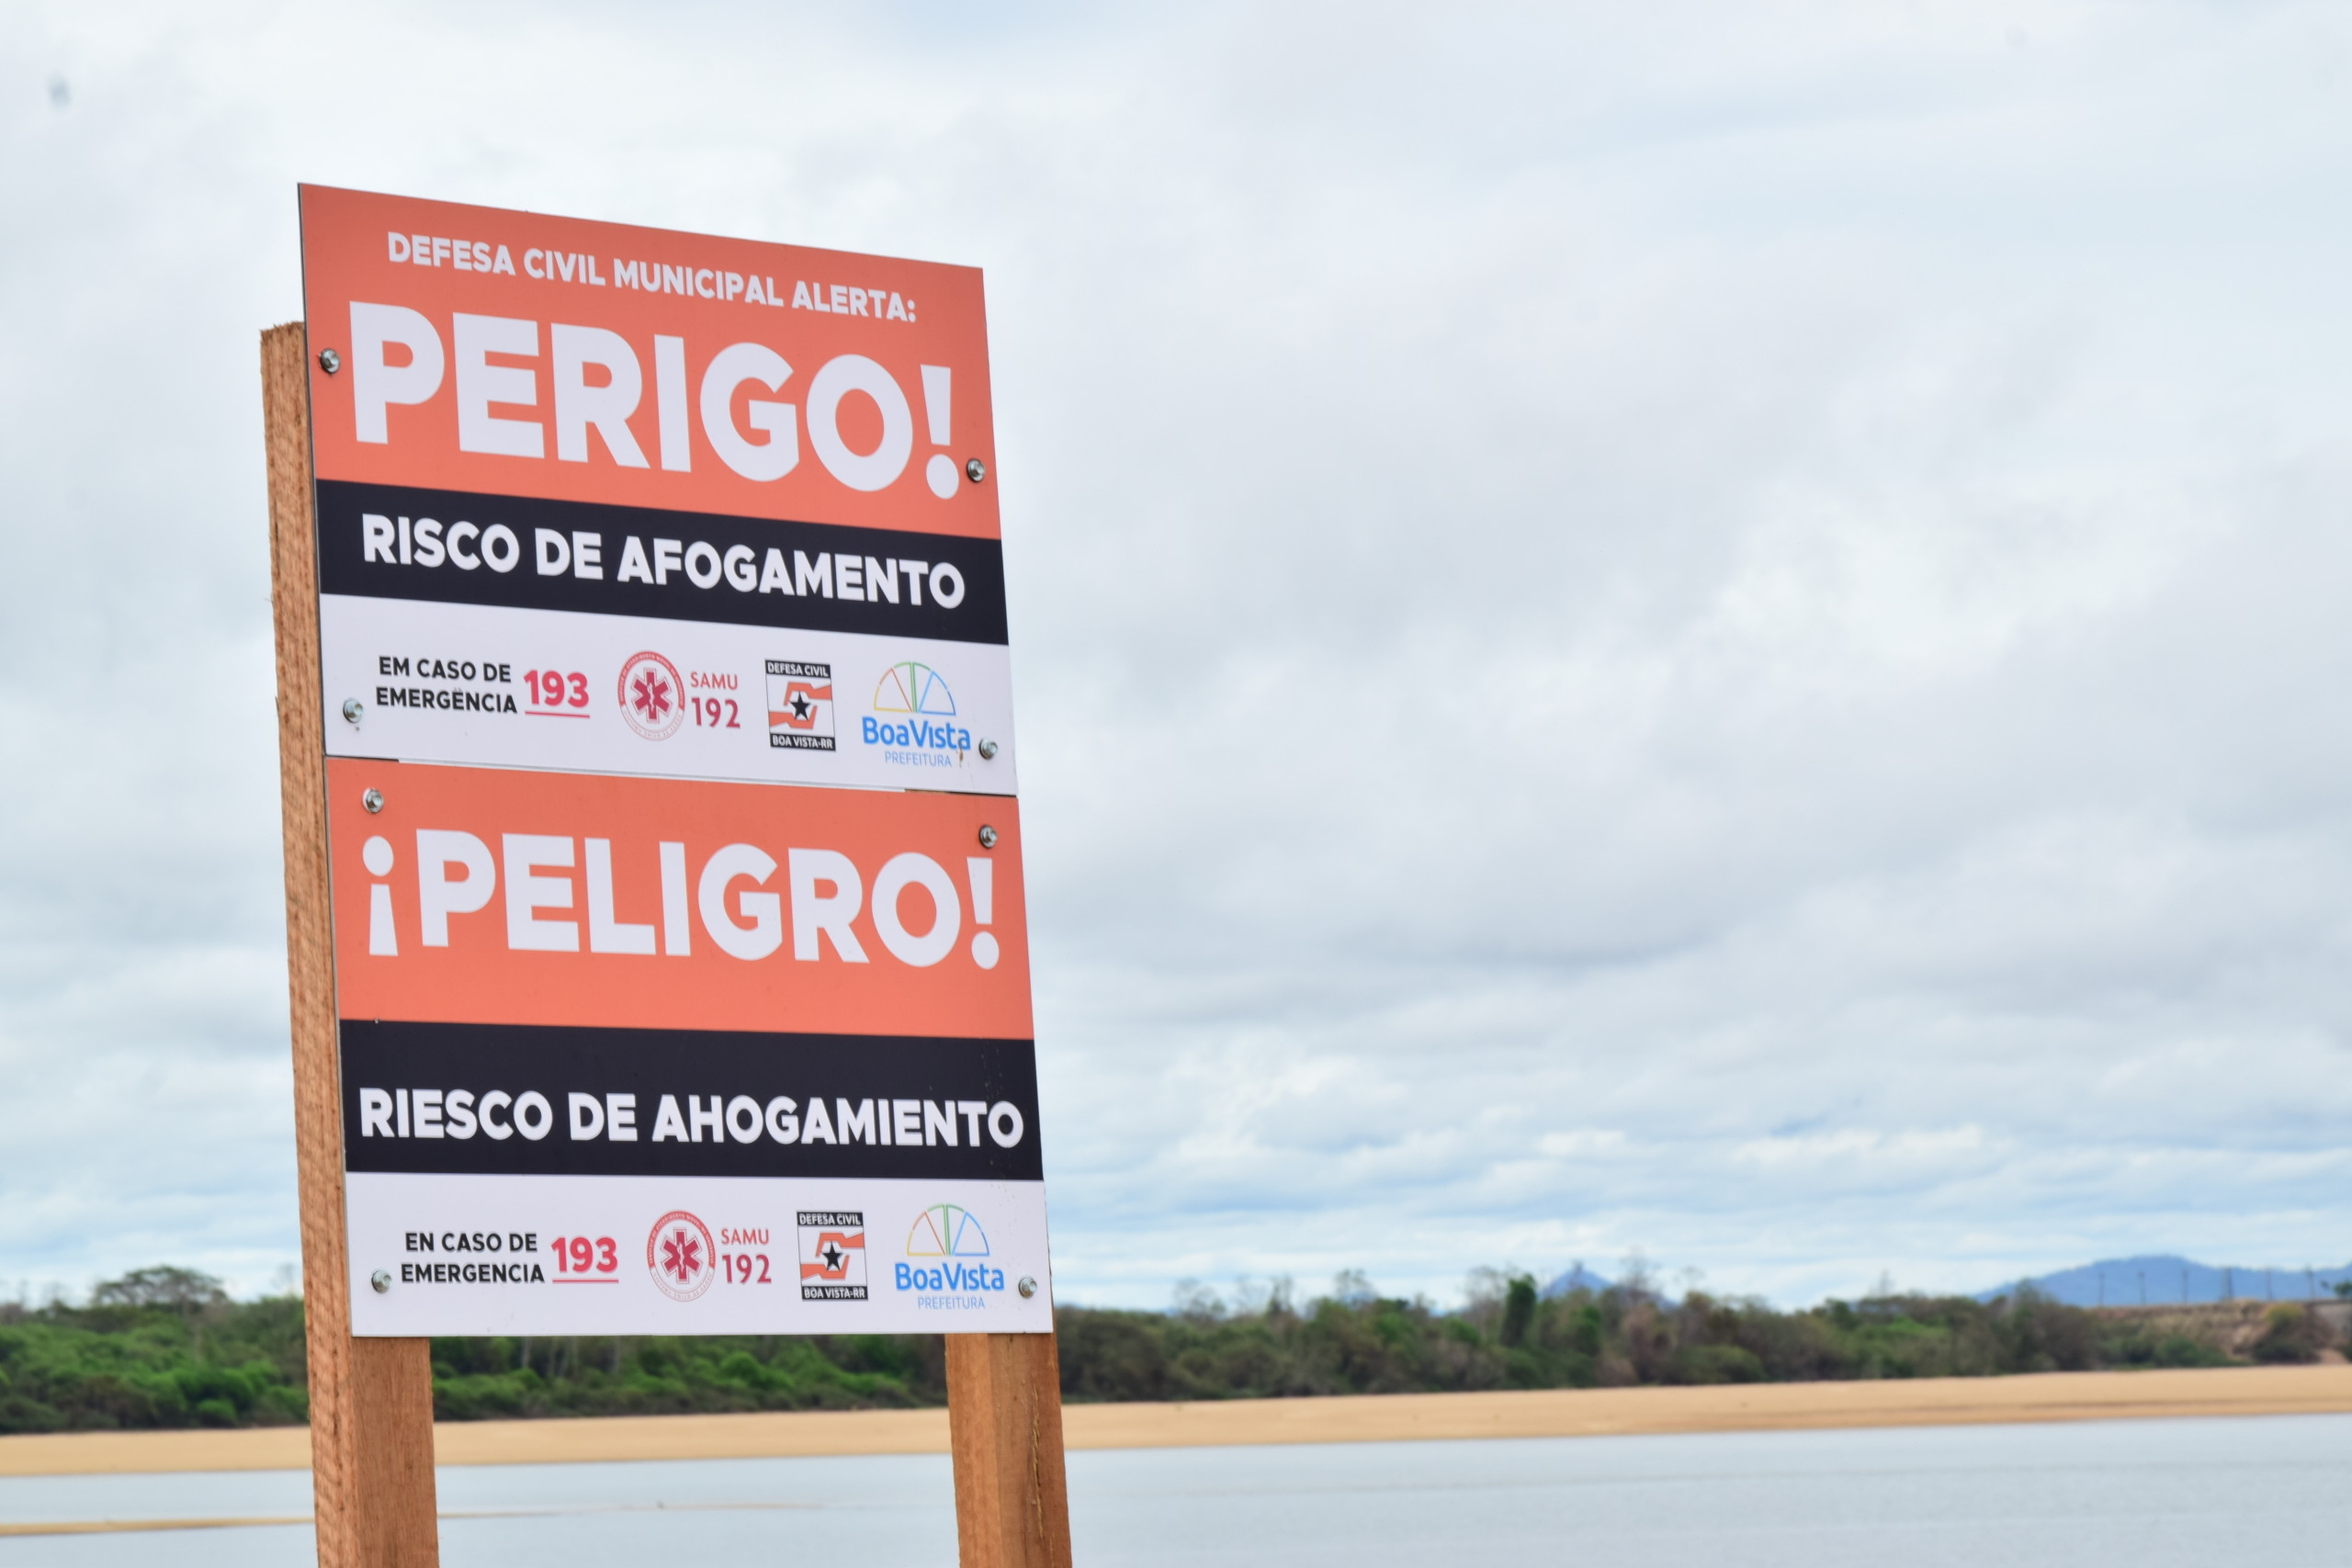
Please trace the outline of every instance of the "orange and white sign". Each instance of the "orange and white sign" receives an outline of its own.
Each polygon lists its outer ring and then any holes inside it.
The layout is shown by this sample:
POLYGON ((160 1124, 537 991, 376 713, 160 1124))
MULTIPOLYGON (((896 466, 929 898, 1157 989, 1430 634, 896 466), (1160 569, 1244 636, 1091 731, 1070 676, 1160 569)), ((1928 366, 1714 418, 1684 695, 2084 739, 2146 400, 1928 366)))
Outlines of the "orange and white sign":
POLYGON ((319 479, 995 538, 998 534, 991 410, 980 273, 975 269, 310 186, 301 193, 315 468, 319 479))
POLYGON ((1051 1303, 982 279, 974 269, 308 186, 301 191, 333 911, 354 1332, 371 1334, 1050 1331, 1051 1303), (865 1272, 804 1285, 803 1259, 855 1235, 865 1272))

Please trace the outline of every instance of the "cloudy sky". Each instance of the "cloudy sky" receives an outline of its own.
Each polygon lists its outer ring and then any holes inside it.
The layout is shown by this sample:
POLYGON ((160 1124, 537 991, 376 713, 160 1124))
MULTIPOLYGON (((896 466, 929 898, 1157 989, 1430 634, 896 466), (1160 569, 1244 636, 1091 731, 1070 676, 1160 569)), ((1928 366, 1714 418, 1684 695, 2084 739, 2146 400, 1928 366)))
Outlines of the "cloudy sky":
POLYGON ((1616 1269, 1627 1254, 1788 1303, 1871 1285, 1976 1288, 2039 1268, 2148 1249, 2294 1267, 2352 1257, 2352 310, 2351 20, 2340 7, 2250 3, 1091 7, 135 5, 17 3, 0 20, 0 1277, 41 1288, 171 1259, 263 1290, 297 1257, 255 330, 298 314, 297 180, 978 265, 988 274, 1058 1289, 1064 1300, 1162 1305, 1175 1281, 1364 1269, 1382 1289, 1453 1298, 1473 1265, 1616 1269))

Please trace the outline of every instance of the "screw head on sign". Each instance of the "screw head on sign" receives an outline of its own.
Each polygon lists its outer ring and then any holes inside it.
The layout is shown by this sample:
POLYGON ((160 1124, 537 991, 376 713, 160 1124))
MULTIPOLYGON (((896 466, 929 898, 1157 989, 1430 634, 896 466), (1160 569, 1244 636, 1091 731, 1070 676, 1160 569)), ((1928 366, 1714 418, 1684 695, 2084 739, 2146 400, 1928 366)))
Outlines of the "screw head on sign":
POLYGON ((983 825, 978 830, 978 841, 984 849, 993 849, 998 841, 999 836, 997 831, 992 826, 983 825))
POLYGON ((999 750, 998 743, 990 739, 982 739, 978 744, 978 754, 985 760, 992 760, 999 750))
POLYGON ((343 704, 341 708, 342 716, 354 726, 360 725, 364 713, 364 704, 357 698, 347 698, 343 704))
POLYGON ((392 1282, 391 1277, 388 1271, 379 1269, 371 1275, 370 1281, 372 1288, 379 1293, 388 1293, 392 1282))
POLYGON ((339 369, 341 362, 338 352, 332 348, 325 348, 321 351, 318 357, 322 368, 329 375, 334 375, 339 369))
POLYGON ((978 484, 984 481, 987 474, 986 464, 977 457, 967 460, 965 466, 966 475, 971 483, 978 484))
POLYGON ((1024 1300, 1034 1297, 1037 1289, 1037 1282, 1033 1277, 1023 1276, 1017 1282, 1017 1291, 1024 1300))
POLYGON ((384 807, 384 797, 380 790, 371 787, 363 792, 361 802, 366 810, 371 814, 379 813, 384 807))

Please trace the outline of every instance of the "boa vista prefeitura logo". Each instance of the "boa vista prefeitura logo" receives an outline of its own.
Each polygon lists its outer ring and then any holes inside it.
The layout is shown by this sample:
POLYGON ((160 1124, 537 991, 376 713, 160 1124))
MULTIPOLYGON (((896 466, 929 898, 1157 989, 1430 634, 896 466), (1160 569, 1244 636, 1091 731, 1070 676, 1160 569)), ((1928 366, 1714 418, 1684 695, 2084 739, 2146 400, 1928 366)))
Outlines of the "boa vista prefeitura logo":
POLYGON ((885 761, 923 767, 961 766, 973 744, 969 730, 958 724, 956 701, 945 679, 930 666, 918 661, 903 661, 887 668, 877 682, 868 713, 861 717, 861 739, 865 745, 883 747, 885 761))
POLYGON ((1003 1270, 991 1265, 989 1240, 977 1216, 959 1205, 943 1202, 925 1209, 916 1216, 904 1247, 905 1258, 894 1264, 893 1283, 897 1291, 916 1292, 917 1306, 956 1309, 986 1308, 989 1295, 1001 1292, 1006 1286, 1003 1270))
POLYGON ((667 1295, 679 1302, 693 1301, 707 1292, 717 1274, 717 1252, 710 1232, 699 1218, 688 1212, 675 1211, 664 1214, 649 1234, 646 1261, 654 1284, 667 1295))

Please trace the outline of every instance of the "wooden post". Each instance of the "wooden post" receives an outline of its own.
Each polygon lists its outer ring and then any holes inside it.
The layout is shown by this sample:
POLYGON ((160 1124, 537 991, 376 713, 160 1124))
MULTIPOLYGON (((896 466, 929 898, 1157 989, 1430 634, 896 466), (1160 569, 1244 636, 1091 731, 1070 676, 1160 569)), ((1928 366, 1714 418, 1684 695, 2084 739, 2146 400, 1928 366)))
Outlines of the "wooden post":
POLYGON ((1051 1335, 952 1334, 945 1337, 946 1371, 961 1568, 1070 1568, 1071 1558, 1056 1337, 1051 1335))
POLYGON ((332 941, 307 348, 304 324, 294 322, 266 330, 261 341, 273 574, 292 1048, 317 1549, 321 1568, 438 1568, 429 1346, 424 1338, 356 1338, 350 1325, 334 977, 332 941))

